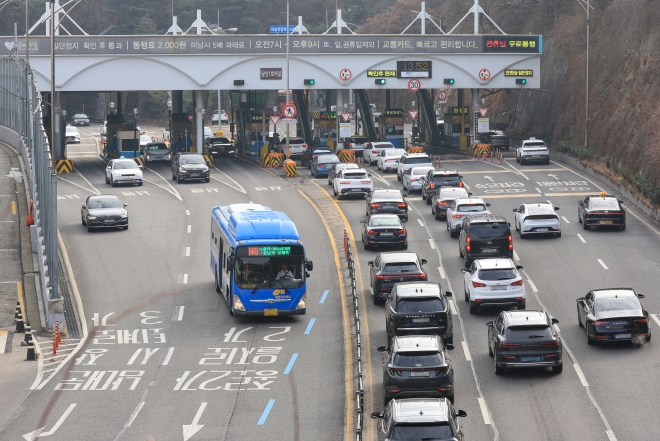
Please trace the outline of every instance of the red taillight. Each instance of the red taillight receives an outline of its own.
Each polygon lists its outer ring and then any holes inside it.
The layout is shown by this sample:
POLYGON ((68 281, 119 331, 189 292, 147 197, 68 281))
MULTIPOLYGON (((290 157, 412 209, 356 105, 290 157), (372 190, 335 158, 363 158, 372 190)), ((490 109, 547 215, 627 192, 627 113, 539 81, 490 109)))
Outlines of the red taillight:
POLYGON ((376 231, 372 230, 368 230, 367 233, 367 235, 372 236, 377 236, 380 234, 376 231))
POLYGON ((407 206, 408 205, 404 203, 400 203, 396 205, 400 208, 406 208, 407 206))
POLYGON ((350 149, 353 145, 353 143, 351 142, 350 143, 349 141, 348 146, 350 149))
POLYGON ((303 144, 303 148, 306 149, 308 149, 308 145, 307 144, 303 144))
POLYGON ((596 326, 604 325, 607 322, 601 321, 596 321, 593 323, 595 327, 596 326))
POLYGON ((502 349, 516 349, 520 348, 521 344, 512 344, 500 342, 498 346, 502 349))
POLYGON ((554 340, 556 341, 549 342, 545 342, 540 344, 541 347, 556 347, 560 346, 560 341, 558 340, 554 340))
POLYGON ((482 288, 487 286, 486 284, 479 282, 473 281, 472 284, 474 288, 482 288))
POLYGON ((421 274, 417 276, 415 277, 421 279, 425 279, 427 278, 427 274, 423 273, 425 274, 421 274))
POLYGON ((372 182, 369 180, 364 180, 366 181, 361 181, 361 184, 369 184, 372 182))
POLYGON ((381 205, 377 203, 373 203, 370 205, 372 209, 377 208, 381 207, 379 206, 381 205))
POLYGON ((522 286, 523 284, 523 280, 521 279, 522 280, 514 281, 512 284, 511 282, 511 286, 522 286))
POLYGON ((435 183, 431 182, 429 187, 430 189, 434 189, 434 184, 435 183))
POLYGON ((452 213, 452 218, 457 219, 465 217, 465 215, 463 214, 452 213))
POLYGON ((415 182, 419 180, 419 178, 413 178, 415 177, 409 179, 414 182, 415 182))
POLYGON ((513 250, 513 246, 512 237, 511 235, 508 236, 509 246, 508 244, 509 251, 512 251, 513 250))
POLYGON ((393 369, 389 369, 389 372, 391 376, 402 376, 402 374, 401 370, 393 369))
POLYGON ((648 323, 649 321, 649 319, 647 318, 642 318, 644 319, 639 319, 633 320, 637 323, 648 323))
POLYGON ((378 154, 381 153, 377 150, 372 150, 372 154, 378 154))
POLYGON ((466 252, 470 252, 471 250, 470 241, 471 243, 470 237, 467 237, 466 240, 466 252))
MULTIPOLYGON (((447 367, 443 367, 445 368, 437 369, 435 370, 435 374, 438 375, 444 375, 447 373, 449 368, 447 367)), ((439 390, 445 390, 445 388, 439 388, 439 390)))
POLYGON ((448 205, 448 201, 438 201, 438 205, 448 205))
POLYGON ((378 275, 375 277, 379 280, 382 280, 386 277, 382 275, 378 275))
POLYGON ((341 186, 342 185, 346 185, 350 184, 350 181, 340 181, 341 186))
POLYGON ((464 187, 464 185, 462 181, 459 181, 459 187, 464 187))
POLYGON ((402 229, 397 231, 394 234, 398 236, 403 235, 407 234, 406 233, 406 230, 402 229))

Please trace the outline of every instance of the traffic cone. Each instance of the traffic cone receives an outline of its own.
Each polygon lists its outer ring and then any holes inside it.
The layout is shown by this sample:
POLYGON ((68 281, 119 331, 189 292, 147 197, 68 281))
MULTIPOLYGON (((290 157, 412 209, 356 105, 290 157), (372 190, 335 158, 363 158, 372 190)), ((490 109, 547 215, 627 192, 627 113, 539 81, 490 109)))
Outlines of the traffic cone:
POLYGON ((21 309, 20 308, 20 303, 18 300, 17 302, 15 311, 14 324, 16 324, 18 317, 20 314, 21 309))
POLYGON ((29 361, 33 361, 37 358, 33 340, 31 333, 30 332, 29 339, 29 340, 27 344, 27 355, 26 360, 29 361))
POLYGON ((24 322, 23 319, 22 314, 19 310, 18 316, 16 320, 16 328, 15 332, 17 333, 21 333, 25 332, 24 322))
POLYGON ((31 329, 29 322, 25 323, 25 336, 23 341, 21 341, 21 346, 27 346, 32 338, 31 329))

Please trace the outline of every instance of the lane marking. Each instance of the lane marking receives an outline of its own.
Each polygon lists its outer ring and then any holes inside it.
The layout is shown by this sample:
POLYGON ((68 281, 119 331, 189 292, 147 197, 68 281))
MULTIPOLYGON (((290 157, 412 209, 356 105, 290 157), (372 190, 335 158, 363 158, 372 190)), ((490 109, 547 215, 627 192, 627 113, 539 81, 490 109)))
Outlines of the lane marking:
POLYGON ((586 243, 586 241, 582 236, 582 235, 578 233, 577 236, 582 242, 582 243, 586 243))
POLYGON ((309 335, 313 326, 315 322, 316 318, 312 318, 309 323, 304 332, 304 335, 309 335))
POLYGON ((142 408, 144 406, 145 402, 140 402, 131 415, 125 426, 126 427, 130 427, 133 422, 142 408))
POLYGON ((191 233, 191 225, 188 225, 187 228, 187 233, 191 233))
POLYGON ((617 441, 617 439, 612 430, 606 430, 606 433, 610 441, 617 441))
POLYGON ((0 331, 0 354, 3 354, 5 351, 8 334, 8 332, 6 331, 0 331))
POLYGON ((171 359, 175 348, 174 347, 170 347, 162 363, 162 365, 168 365, 171 359))
MULTIPOLYGON (((505 194, 493 195, 489 194, 479 195, 474 195, 474 197, 487 198, 518 198, 531 197, 540 196, 538 197, 544 196, 540 194, 528 193, 516 193, 514 194, 505 194)), ((549 196, 551 195, 547 195, 545 196, 549 196)))
POLYGON ((143 178, 145 181, 150 183, 168 192, 177 198, 178 200, 183 202, 183 198, 180 195, 176 188, 172 186, 168 180, 158 173, 152 169, 145 167, 145 171, 148 171, 155 174, 157 176, 163 181, 168 188, 165 187, 147 179, 143 178))
POLYGON ((483 418, 484 422, 486 425, 490 425, 491 423, 487 408, 485 402, 486 401, 482 398, 478 398, 478 401, 483 418))
POLYGON ((438 267, 438 270, 440 274, 441 279, 446 279, 446 275, 444 270, 443 267, 438 267))
POLYGON ((428 239, 430 244, 431 249, 436 249, 435 244, 433 239, 430 238, 428 239))
POLYGON ((188 210, 186 210, 186 215, 190 216, 190 211, 188 210))
POLYGON ((660 320, 657 316, 657 314, 651 314, 651 316, 656 323, 657 323, 659 327, 660 325, 660 320))
POLYGON ((502 170, 498 170, 480 171, 461 171, 460 173, 461 175, 472 174, 480 174, 501 173, 516 173, 512 170, 506 169, 502 170))
POLYGON ((566 223, 570 224, 572 222, 568 221, 568 219, 564 216, 562 216, 563 221, 566 223))
POLYGON ((531 288, 534 293, 538 293, 538 290, 534 284, 531 279, 528 278, 527 281, 531 288))
POLYGON ((518 256, 516 251, 514 250, 513 249, 513 254, 514 260, 518 261, 520 260, 518 256))
POLYGON ((538 193, 542 194, 543 192, 537 187, 535 187, 535 189, 538 193))
POLYGON ((190 256, 190 247, 186 247, 184 248, 185 250, 185 256, 188 257, 190 256))
POLYGON ((466 360, 466 361, 470 361, 472 360, 468 345, 466 341, 461 341, 463 348, 466 360))
POLYGON ((258 425, 263 425, 265 422, 275 402, 275 399, 270 399, 259 420, 257 424, 258 425))
POLYGON ((455 303, 453 299, 449 299, 448 301, 452 314, 453 315, 457 315, 457 313, 455 303))
POLYGON ((561 333, 560 329, 558 325, 559 324, 553 324, 553 328, 555 329, 557 333, 561 333))
POLYGON ((471 188, 467 183, 464 183, 465 188, 468 190, 472 189, 471 188))
POLYGON ((579 192, 565 193, 567 192, 561 193, 546 193, 545 196, 550 197, 555 197, 576 196, 585 196, 594 195, 594 193, 599 193, 596 191, 592 192, 579 192))
POLYGON ((188 282, 188 274, 184 274, 183 276, 183 280, 182 282, 183 284, 187 284, 188 282))
POLYGON ((180 306, 179 309, 177 317, 177 321, 182 321, 184 313, 185 306, 180 306))
POLYGON ((583 387, 589 387, 588 383, 578 363, 574 363, 573 365, 578 376, 583 387))
POLYGON ((421 219, 418 218, 417 220, 419 224, 419 225, 423 227, 424 225, 424 224, 421 219))
POLYGON ((16 202, 12 200, 11 203, 11 209, 12 215, 16 215, 16 202))
POLYGON ((323 304, 325 301, 329 293, 329 290, 325 290, 319 302, 321 304, 323 304))
POLYGON ((597 259, 597 260, 603 268, 607 270, 609 269, 601 259, 597 259))
POLYGON ((291 358, 285 369, 283 373, 284 375, 288 375, 290 372, 298 356, 298 353, 294 353, 291 358))

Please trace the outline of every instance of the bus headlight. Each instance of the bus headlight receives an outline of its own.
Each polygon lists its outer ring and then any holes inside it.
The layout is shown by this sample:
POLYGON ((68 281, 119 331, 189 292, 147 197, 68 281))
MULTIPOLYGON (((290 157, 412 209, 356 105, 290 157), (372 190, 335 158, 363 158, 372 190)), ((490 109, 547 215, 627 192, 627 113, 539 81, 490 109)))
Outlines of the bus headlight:
POLYGON ((305 294, 298 303, 295 309, 295 310, 299 310, 306 309, 306 294, 305 294))
POLYGON ((234 296, 233 299, 233 309, 239 311, 246 311, 246 310, 240 299, 238 297, 234 296))

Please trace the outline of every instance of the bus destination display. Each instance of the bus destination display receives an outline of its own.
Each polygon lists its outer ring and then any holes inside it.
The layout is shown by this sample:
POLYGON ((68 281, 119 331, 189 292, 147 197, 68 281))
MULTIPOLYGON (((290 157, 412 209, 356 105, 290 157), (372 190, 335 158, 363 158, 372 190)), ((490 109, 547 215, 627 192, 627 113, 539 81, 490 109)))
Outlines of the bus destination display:
POLYGON ((252 246, 248 248, 248 256, 287 256, 291 255, 291 246, 252 246))

